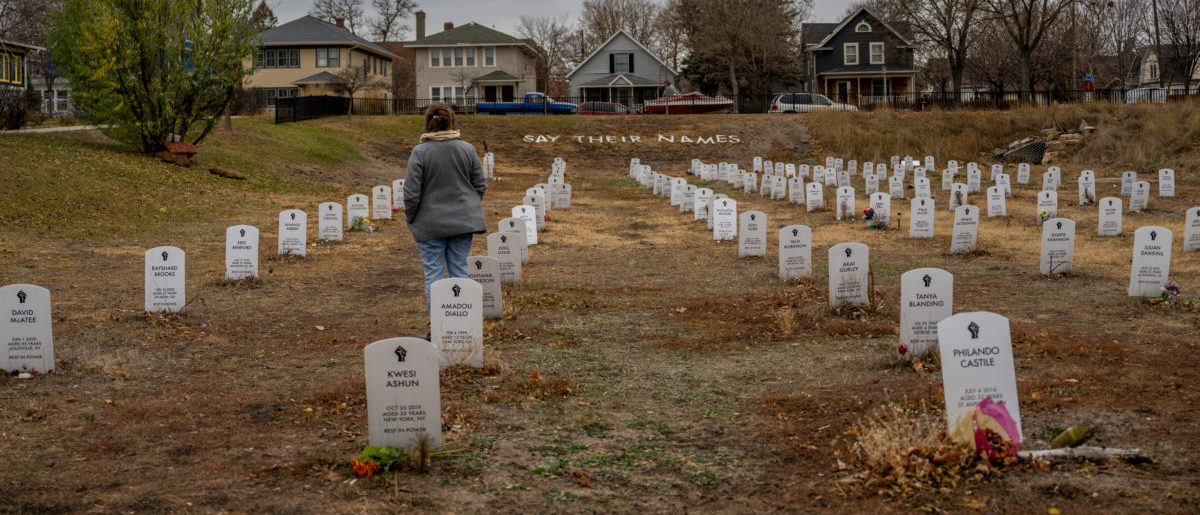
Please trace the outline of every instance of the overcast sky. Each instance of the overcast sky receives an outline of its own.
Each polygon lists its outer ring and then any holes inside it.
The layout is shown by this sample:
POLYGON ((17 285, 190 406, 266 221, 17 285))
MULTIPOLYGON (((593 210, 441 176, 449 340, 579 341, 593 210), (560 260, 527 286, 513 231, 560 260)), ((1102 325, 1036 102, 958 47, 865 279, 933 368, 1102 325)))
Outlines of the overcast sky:
MULTIPOLYGON (((444 22, 452 22, 458 25, 473 21, 515 35, 520 15, 540 14, 565 15, 572 21, 578 17, 583 0, 439 0, 427 1, 417 0, 420 10, 427 12, 427 33, 440 32, 444 22)), ((305 15, 312 4, 312 0, 267 0, 282 24, 305 15)), ((842 0, 814 0, 814 12, 811 21, 830 22, 839 21, 846 8, 847 2, 842 0)), ((364 0, 365 7, 369 12, 371 2, 364 0)), ((414 31, 410 30, 405 39, 412 39, 414 31)), ((415 26, 411 17, 407 24, 415 26)), ((360 34, 365 32, 360 28, 360 34)))

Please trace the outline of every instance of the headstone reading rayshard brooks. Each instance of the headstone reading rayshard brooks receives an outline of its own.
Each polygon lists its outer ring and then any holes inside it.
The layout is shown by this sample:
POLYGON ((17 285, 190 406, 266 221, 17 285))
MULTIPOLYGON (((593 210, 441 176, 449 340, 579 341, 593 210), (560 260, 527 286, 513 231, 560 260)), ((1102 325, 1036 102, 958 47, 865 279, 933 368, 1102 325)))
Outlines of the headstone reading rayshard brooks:
POLYGON ((327 241, 341 241, 343 238, 343 218, 342 205, 335 202, 326 202, 319 205, 318 211, 319 239, 327 241))
POLYGON ((829 302, 831 307, 839 307, 844 305, 861 306, 869 304, 869 250, 865 244, 854 242, 847 242, 830 247, 828 252, 829 302))
POLYGON ((306 257, 307 241, 307 215, 304 211, 293 209, 280 212, 278 223, 277 254, 282 255, 292 255, 306 257))
POLYGON ((1075 239, 1075 221, 1064 218, 1053 218, 1045 222, 1042 227, 1042 244, 1040 268, 1040 273, 1044 275, 1063 274, 1070 273, 1072 269, 1075 239))
POLYGON ((525 263, 529 261, 529 251, 525 227, 525 221, 522 219, 510 217, 498 220, 498 232, 505 232, 512 233, 518 240, 514 243, 520 247, 520 262, 525 263))
POLYGON ((935 201, 931 198, 922 198, 913 198, 910 203, 909 230, 909 238, 932 238, 934 235, 934 217, 935 201))
POLYGON ((1147 208, 1150 194, 1150 184, 1146 181, 1138 181, 1134 183, 1133 190, 1130 196, 1129 210, 1132 212, 1139 212, 1143 211, 1147 208))
POLYGON ((1122 173, 1121 190, 1121 196, 1128 196, 1132 194, 1134 184, 1137 180, 1137 173, 1134 171, 1126 171, 1122 173))
POLYGON ((1200 207, 1192 207, 1187 210, 1185 214, 1185 226, 1183 252, 1190 252, 1200 250, 1200 207))
POLYGON ((739 219, 738 237, 739 243, 739 257, 765 257, 766 253, 767 215, 760 211, 748 211, 740 214, 739 219))
POLYGON ((974 206, 968 205, 959 207, 955 212, 950 253, 953 254, 975 252, 976 246, 979 218, 979 209, 974 206))
POLYGON ((442 444, 440 392, 438 361, 438 350, 430 343, 417 338, 391 338, 372 343, 364 348, 365 376, 370 445, 381 447, 391 446, 408 452, 421 448, 422 438, 429 449, 442 444))
POLYGON ((521 282, 521 274, 522 264, 519 238, 523 238, 525 233, 503 232, 498 232, 487 235, 488 255, 497 260, 498 265, 499 280, 501 284, 515 284, 521 282))
POLYGON ((526 227, 525 232, 527 245, 538 245, 538 227, 536 217, 536 210, 532 205, 522 204, 512 208, 512 217, 525 221, 526 227))
POLYGON ((1172 245, 1172 232, 1166 228, 1154 226, 1140 227, 1135 231, 1129 291, 1129 296, 1140 297, 1157 297, 1162 291, 1162 287, 1169 277, 1172 245))
POLYGON ((372 217, 379 220, 392 218, 392 210, 393 206, 391 189, 385 185, 374 186, 372 190, 373 204, 372 217))
POLYGON ((55 365, 52 326, 50 294, 49 290, 39 286, 27 284, 12 284, 0 288, 0 308, 4 314, 0 318, 0 342, 3 346, 0 350, 0 370, 8 372, 32 372, 45 373, 53 370, 55 365))
POLYGON ((431 338, 441 354, 440 364, 442 368, 463 364, 476 369, 483 366, 482 296, 482 286, 471 279, 455 278, 437 280, 431 286, 430 294, 431 302, 431 338))
POLYGON ((714 200, 712 217, 713 221, 713 239, 716 241, 735 240, 737 236, 738 223, 737 206, 736 200, 727 198, 723 198, 718 200, 714 200))
POLYGON ((942 370, 948 429, 951 434, 960 423, 960 418, 986 398, 1003 405, 1016 424, 1018 435, 1021 435, 1021 422, 1009 323, 1008 319, 996 313, 978 311, 963 313, 951 316, 939 322, 937 327, 939 352, 942 370))
POLYGON ((392 204, 394 209, 401 210, 403 209, 403 195, 404 179, 398 179, 392 182, 392 204))
POLYGON ((1174 169, 1159 169, 1158 176, 1159 197, 1175 197, 1175 190, 1174 169))
POLYGON ((467 261, 469 277, 482 287, 482 309, 484 318, 501 318, 503 312, 501 283, 499 278, 500 274, 500 259, 488 256, 470 256, 467 261))
POLYGON ((161 246, 145 251, 145 279, 144 308, 146 312, 180 312, 186 304, 185 252, 174 246, 161 246))
POLYGON ((235 281, 250 277, 258 278, 259 250, 259 230, 253 226, 245 225, 237 225, 227 228, 226 235, 226 245, 225 262, 226 268, 225 279, 235 281))
POLYGON ((1122 212, 1123 208, 1122 199, 1115 197, 1105 197, 1099 201, 1098 205, 1099 213, 1097 234, 1100 236, 1116 236, 1121 234, 1123 230, 1122 225, 1122 212))
POLYGON ((901 279, 900 341, 907 351, 901 353, 903 358, 914 357, 921 358, 937 344, 937 323, 953 314, 953 275, 946 271, 938 268, 918 268, 902 274, 901 279))
POLYGON ((812 212, 824 208, 823 197, 823 187, 821 183, 817 182, 811 182, 806 184, 806 212, 812 212))
POLYGON ((1003 188, 998 186, 992 186, 987 189, 987 204, 988 208, 987 213, 988 217, 1006 217, 1006 201, 1003 188))
POLYGON ((783 280, 798 278, 811 278, 813 274, 812 259, 812 245, 811 228, 804 225, 792 225, 781 228, 778 233, 779 243, 779 277, 783 280))
POLYGON ((356 220, 362 220, 370 217, 370 212, 369 199, 366 195, 354 194, 347 197, 347 217, 346 221, 347 227, 354 227, 356 220))
POLYGON ((855 215, 855 196, 853 188, 847 187, 839 187, 836 191, 836 220, 853 219, 855 215))

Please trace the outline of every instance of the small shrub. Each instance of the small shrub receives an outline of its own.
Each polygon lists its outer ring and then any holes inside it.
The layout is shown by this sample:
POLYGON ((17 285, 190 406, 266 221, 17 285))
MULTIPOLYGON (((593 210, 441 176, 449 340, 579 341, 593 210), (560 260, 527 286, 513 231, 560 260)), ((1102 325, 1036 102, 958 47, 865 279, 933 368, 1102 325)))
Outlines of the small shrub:
POLYGON ((38 111, 38 97, 36 91, 24 89, 0 89, 0 129, 9 130, 20 129, 26 122, 30 115, 38 111))

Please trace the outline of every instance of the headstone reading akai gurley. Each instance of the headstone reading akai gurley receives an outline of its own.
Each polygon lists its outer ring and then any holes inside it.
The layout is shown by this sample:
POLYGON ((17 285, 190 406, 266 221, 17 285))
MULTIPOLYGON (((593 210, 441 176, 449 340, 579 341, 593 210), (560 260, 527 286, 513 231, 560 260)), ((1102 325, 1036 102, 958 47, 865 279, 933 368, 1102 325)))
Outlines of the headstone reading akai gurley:
POLYGON ((502 291, 500 279, 500 260, 489 256, 469 256, 468 261, 469 278, 478 283, 482 289, 482 308, 484 317, 494 319, 503 317, 502 291))
POLYGON ((448 278, 435 281, 431 287, 431 336, 435 345, 441 353, 441 363, 442 368, 463 364, 477 369, 483 366, 482 295, 482 287, 472 279, 448 278))
POLYGON ((341 204, 334 202, 326 202, 319 205, 319 239, 327 241, 341 241, 343 238, 343 214, 341 204))
POLYGON ((144 310, 149 313, 162 312, 174 313, 182 311, 186 303, 185 253, 181 249, 171 246, 163 246, 150 249, 145 253, 145 279, 144 310))
POLYGON ((525 233, 500 232, 489 234, 487 238, 488 255, 497 260, 498 264, 499 279, 501 284, 515 284, 521 282, 521 260, 518 237, 523 237, 525 233))
POLYGON ((759 211, 748 211, 740 214, 738 234, 739 246, 739 257, 766 257, 766 228, 767 222, 765 213, 759 211))
POLYGON ((813 274, 812 257, 812 243, 811 228, 804 225, 789 225, 779 230, 779 277, 783 280, 798 278, 811 278, 813 274))
POLYGON ((912 357, 921 358, 937 344, 937 323, 953 314, 953 275, 946 271, 938 268, 919 268, 904 273, 901 277, 900 341, 902 346, 899 353, 905 358, 912 357))
POLYGON ((976 246, 979 218, 979 209, 974 206, 968 205, 959 207, 955 212, 952 234, 951 254, 975 252, 976 246))
POLYGON ((1072 270, 1075 239, 1075 221, 1064 218, 1053 218, 1044 223, 1042 229, 1042 247, 1040 269, 1042 275, 1069 274, 1072 270))
POLYGON ((913 198, 910 203, 909 230, 909 238, 932 238, 934 235, 934 219, 935 201, 931 198, 913 198))
POLYGON ((737 203, 734 199, 722 198, 713 202, 713 240, 718 241, 735 240, 737 237, 738 221, 737 210, 737 203))
POLYGON ((235 281, 251 277, 258 278, 259 242, 259 232, 256 227, 245 225, 238 225, 227 228, 226 235, 226 268, 225 279, 235 281))
POLYGON ((370 217, 369 196, 358 194, 354 194, 347 197, 347 217, 346 221, 347 227, 353 227, 357 222, 370 217))
POLYGON ((0 307, 3 311, 0 323, 0 370, 8 372, 30 372, 45 373, 53 371, 55 365, 52 326, 50 294, 49 290, 39 286, 27 284, 12 284, 0 288, 0 307))
POLYGON ((1166 228, 1155 226, 1140 227, 1135 233, 1129 290, 1129 296, 1140 297, 1156 297, 1160 295, 1163 285, 1169 278, 1172 243, 1172 232, 1166 228))
POLYGON ((973 420, 959 420, 986 398, 990 398, 994 402, 1003 404, 1016 425, 1018 440, 1021 433, 1021 422, 1009 323, 1008 319, 998 314, 989 312, 968 312, 951 316, 938 323, 938 344, 942 370, 948 430, 952 435, 961 423, 970 428, 973 420))
POLYGON ((307 216, 304 211, 293 209, 280 212, 278 223, 278 230, 277 253, 281 255, 291 255, 305 257, 307 246, 307 216))
POLYGON ((839 307, 844 305, 859 306, 869 305, 869 254, 868 248, 865 244, 854 242, 847 242, 830 247, 828 254, 829 302, 831 307, 839 307))
POLYGON ((364 348, 365 375, 369 429, 369 444, 378 447, 393 447, 410 452, 421 448, 422 439, 430 450, 442 444, 438 351, 432 344, 417 338, 391 338, 373 343, 364 348))
POLYGON ((1097 234, 1100 236, 1116 236, 1122 234, 1123 200, 1117 197, 1105 197, 1099 201, 1099 213, 1097 234))
POLYGON ((373 201, 372 217, 376 219, 391 219, 393 205, 392 198, 392 191, 387 185, 380 185, 374 187, 372 191, 373 201))

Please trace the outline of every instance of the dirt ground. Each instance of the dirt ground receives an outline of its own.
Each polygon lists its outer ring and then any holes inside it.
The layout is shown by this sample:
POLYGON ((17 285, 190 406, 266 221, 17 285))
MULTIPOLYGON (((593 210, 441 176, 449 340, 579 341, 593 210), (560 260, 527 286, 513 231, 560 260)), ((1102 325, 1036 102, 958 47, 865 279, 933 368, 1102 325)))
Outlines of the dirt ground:
MULTIPOLYGON (((51 289, 58 371, 32 379, 0 378, 0 512, 245 512, 322 513, 421 511, 444 512, 891 511, 1194 511, 1200 500, 1200 393, 1200 317, 1195 310, 1167 309, 1125 296, 1134 229, 1154 223, 1176 231, 1172 275, 1190 299, 1200 291, 1198 255, 1182 253, 1183 212, 1200 198, 1200 186, 1191 170, 1177 170, 1177 198, 1152 198, 1147 213, 1125 215, 1123 237, 1095 237, 1096 208, 1075 206, 1073 182, 1081 166, 1065 166, 1059 214, 1078 222, 1074 273, 1058 279, 1039 276, 1035 186, 1015 186, 1007 220, 981 219, 978 254, 949 255, 951 213, 939 210, 933 240, 908 240, 906 230, 872 231, 863 224, 716 185, 712 188, 768 215, 768 234, 795 222, 813 227, 815 280, 788 284, 777 279, 776 243, 771 235, 766 258, 739 259, 735 242, 713 243, 710 230, 626 178, 627 160, 636 156, 659 171, 682 176, 691 158, 749 164, 753 156, 816 163, 810 132, 799 116, 704 116, 610 120, 580 117, 464 120, 466 139, 495 152, 499 181, 490 183, 484 209, 492 226, 563 156, 574 194, 570 210, 555 210, 523 270, 523 283, 504 287, 504 319, 485 322, 486 371, 455 370, 442 375, 445 445, 425 471, 357 479, 348 463, 367 443, 362 347, 383 337, 423 335, 428 325, 416 248, 402 220, 382 221, 374 233, 348 233, 345 242, 312 246, 304 259, 272 257, 277 211, 336 199, 317 195, 252 193, 226 200, 221 217, 115 238, 77 238, 0 226, 0 284, 31 282, 51 289), (884 406, 942 406, 940 373, 897 360, 899 275, 919 266, 942 267, 955 275, 955 312, 991 310, 1011 318, 1026 447, 1045 448, 1055 431, 1080 422, 1094 429, 1097 444, 1143 450, 1152 463, 1072 463, 1050 467, 1019 466, 956 482, 897 490, 882 487, 854 463, 855 428, 884 406), (877 303, 858 318, 826 309, 826 249, 843 241, 870 245, 877 303), (141 313, 144 249, 168 243, 188 251, 188 308, 179 316, 159 317, 141 313), (223 228, 236 223, 262 228, 261 280, 252 284, 223 284, 223 228), (644 136, 643 143, 525 143, 522 136, 535 134, 644 136), (741 144, 658 144, 657 134, 739 135, 741 144)), ((356 135, 365 164, 297 169, 296 178, 358 192, 400 176, 414 136, 411 119, 360 118, 305 122, 356 135)), ((1116 195, 1121 164, 1096 163, 1098 196, 1116 195)), ((485 238, 477 237, 473 253, 486 254, 485 238)))

